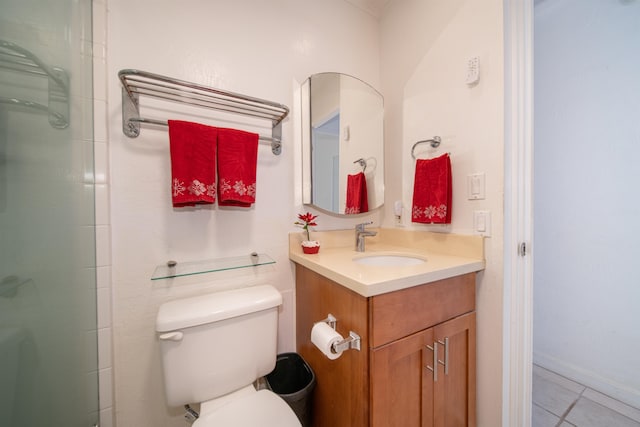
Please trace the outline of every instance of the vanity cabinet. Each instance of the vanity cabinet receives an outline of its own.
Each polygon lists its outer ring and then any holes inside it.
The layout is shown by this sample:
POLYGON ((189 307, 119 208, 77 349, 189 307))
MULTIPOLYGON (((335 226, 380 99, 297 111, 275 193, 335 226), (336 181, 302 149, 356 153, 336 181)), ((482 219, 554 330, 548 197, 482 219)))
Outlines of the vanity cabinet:
POLYGON ((395 341, 376 349, 371 349, 371 367, 370 371, 371 393, 371 405, 370 425, 378 427, 399 426, 469 426, 475 424, 475 408, 472 402, 475 398, 472 370, 475 361, 470 359, 474 355, 475 313, 469 313, 436 326, 395 341))
POLYGON ((476 419, 475 378, 475 272, 371 297, 364 297, 317 273, 300 265, 296 265, 296 322, 297 350, 315 371, 317 383, 313 398, 314 427, 346 427, 475 426, 476 419), (310 332, 314 323, 326 318, 329 312, 337 318, 337 331, 345 338, 352 330, 361 336, 361 350, 347 350, 336 360, 327 359, 310 341, 310 332))

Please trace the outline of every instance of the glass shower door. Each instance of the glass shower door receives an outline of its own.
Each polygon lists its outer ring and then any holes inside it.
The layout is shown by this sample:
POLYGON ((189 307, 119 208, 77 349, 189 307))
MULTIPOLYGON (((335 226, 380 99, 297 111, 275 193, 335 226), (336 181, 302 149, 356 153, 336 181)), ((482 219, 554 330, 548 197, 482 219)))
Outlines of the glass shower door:
POLYGON ((0 427, 90 427, 98 424, 98 400, 95 247, 92 106, 91 0, 0 0, 0 167, 0 427))

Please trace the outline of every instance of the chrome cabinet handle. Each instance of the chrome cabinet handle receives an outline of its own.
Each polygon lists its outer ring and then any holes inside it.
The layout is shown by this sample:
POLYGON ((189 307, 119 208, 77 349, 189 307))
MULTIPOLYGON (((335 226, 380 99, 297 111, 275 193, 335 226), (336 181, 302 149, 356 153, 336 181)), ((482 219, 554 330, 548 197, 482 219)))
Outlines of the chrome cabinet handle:
POLYGON ((443 366, 445 375, 448 375, 449 361, 449 338, 445 336, 444 340, 436 340, 433 345, 426 345, 425 347, 433 352, 433 366, 427 365, 424 367, 432 372, 433 372, 433 379, 436 383, 438 379, 438 370, 437 368, 439 364, 443 366), (438 345, 444 346, 444 360, 440 360, 438 356, 438 345))
POLYGON ((438 368, 437 370, 438 358, 438 342, 434 342, 434 343, 433 347, 429 345, 425 345, 427 346, 425 347, 433 352, 433 366, 431 366, 427 365, 426 368, 431 371, 433 372, 433 378, 434 382, 437 382, 437 378, 438 374, 437 375, 438 368))
POLYGON ((444 369, 445 375, 448 375, 449 357, 449 338, 445 336, 444 341, 444 342, 440 340, 436 341, 440 344, 444 346, 445 359, 444 361, 438 360, 437 362, 443 365, 444 369))

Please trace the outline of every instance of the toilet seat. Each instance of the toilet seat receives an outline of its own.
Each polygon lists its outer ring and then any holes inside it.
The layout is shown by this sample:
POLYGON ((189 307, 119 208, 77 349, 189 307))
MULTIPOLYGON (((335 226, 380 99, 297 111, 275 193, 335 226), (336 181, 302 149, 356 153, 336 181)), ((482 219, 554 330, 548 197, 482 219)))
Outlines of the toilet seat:
POLYGON ((202 414, 193 425, 193 427, 218 427, 222 426, 229 427, 301 427, 301 424, 293 411, 284 400, 274 393, 268 390, 260 390, 247 396, 235 400, 210 413, 202 414))

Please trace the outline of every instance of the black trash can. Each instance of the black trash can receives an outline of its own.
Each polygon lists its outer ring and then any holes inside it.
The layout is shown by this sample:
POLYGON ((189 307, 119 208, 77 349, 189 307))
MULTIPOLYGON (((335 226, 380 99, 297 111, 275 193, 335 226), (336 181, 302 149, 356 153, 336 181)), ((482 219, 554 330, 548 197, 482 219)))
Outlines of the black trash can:
POLYGON ((295 353, 284 353, 277 356, 276 368, 270 373, 266 377, 267 384, 270 389, 284 399, 287 404, 291 407, 301 423, 303 427, 307 427, 311 426, 312 418, 312 393, 315 387, 316 381, 314 372, 299 354, 295 353))

